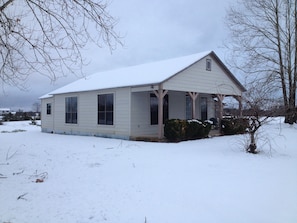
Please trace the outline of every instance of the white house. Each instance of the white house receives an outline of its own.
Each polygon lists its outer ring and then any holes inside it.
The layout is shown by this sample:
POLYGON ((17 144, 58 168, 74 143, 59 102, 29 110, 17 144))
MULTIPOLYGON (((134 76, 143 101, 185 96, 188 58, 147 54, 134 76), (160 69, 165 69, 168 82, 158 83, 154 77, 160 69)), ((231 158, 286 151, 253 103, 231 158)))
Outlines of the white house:
MULTIPOLYGON (((139 137, 163 138, 163 125, 164 119, 189 119, 193 118, 206 119, 221 116, 216 114, 216 101, 222 102, 225 96, 233 96, 241 103, 241 96, 245 89, 212 50, 193 55, 113 70, 96 73, 62 87, 41 97, 42 114, 41 119, 42 131, 47 132, 63 134, 89 135, 127 139, 135 139, 139 137)), ((222 111, 222 103, 219 104, 219 111, 222 111)))

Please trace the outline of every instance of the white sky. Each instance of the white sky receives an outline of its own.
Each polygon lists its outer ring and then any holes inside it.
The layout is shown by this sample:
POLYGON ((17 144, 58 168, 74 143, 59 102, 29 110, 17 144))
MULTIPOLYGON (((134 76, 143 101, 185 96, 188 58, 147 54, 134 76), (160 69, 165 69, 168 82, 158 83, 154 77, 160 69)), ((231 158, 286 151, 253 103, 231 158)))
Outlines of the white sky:
MULTIPOLYGON (((224 18, 227 8, 231 2, 235 2, 236 0, 165 0, 167 1, 153 0, 148 1, 142 0, 113 0, 109 7, 110 14, 119 19, 116 29, 123 37, 124 47, 119 46, 111 55, 109 48, 97 48, 91 45, 84 52, 86 59, 91 62, 84 69, 84 74, 89 75, 99 71, 139 64, 165 59, 183 56, 209 50, 213 50, 223 61, 227 50, 223 48, 223 42, 227 37, 227 32, 224 22, 224 18)), ((50 80, 37 74, 32 74, 27 83, 28 87, 28 91, 21 91, 15 87, 4 86, 4 92, 0 90, 0 108, 6 107, 15 110, 21 109, 26 110, 31 110, 34 102, 38 101, 38 97, 67 84, 79 78, 74 76, 68 76, 67 78, 59 79, 53 84, 50 80)))

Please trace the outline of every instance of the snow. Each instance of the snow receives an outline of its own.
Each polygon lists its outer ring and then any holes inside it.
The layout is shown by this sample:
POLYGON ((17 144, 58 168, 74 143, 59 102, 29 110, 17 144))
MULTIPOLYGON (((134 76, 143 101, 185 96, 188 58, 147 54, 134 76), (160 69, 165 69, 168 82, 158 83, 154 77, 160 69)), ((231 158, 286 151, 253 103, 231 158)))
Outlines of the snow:
POLYGON ((72 222, 143 223, 217 222, 224 223, 264 223, 293 223, 297 222, 297 153, 296 142, 297 125, 289 126, 276 120, 265 125, 262 132, 270 143, 262 144, 260 153, 256 155, 245 153, 241 147, 245 135, 227 136, 176 143, 155 143, 128 141, 95 137, 76 136, 41 133, 39 126, 32 125, 28 122, 6 122, 0 126, 0 222, 27 223, 53 222, 58 223, 72 222), (45 178, 42 183, 36 183, 36 179, 45 178))
POLYGON ((211 51, 206 51, 200 53, 177 58, 160 61, 128 67, 96 73, 94 74, 78 80, 63 87, 55 90, 46 95, 42 96, 41 99, 49 97, 55 94, 67 93, 84 91, 88 91, 121 87, 136 86, 152 84, 158 84, 174 75, 196 62, 200 60, 211 53, 211 51), (113 78, 106 78, 111 77, 113 78))

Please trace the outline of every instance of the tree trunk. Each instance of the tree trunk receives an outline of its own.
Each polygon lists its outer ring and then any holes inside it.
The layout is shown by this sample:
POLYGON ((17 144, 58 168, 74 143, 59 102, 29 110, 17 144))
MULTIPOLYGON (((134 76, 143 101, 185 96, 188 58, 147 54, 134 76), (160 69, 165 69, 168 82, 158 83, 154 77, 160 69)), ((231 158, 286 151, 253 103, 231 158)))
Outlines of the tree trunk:
POLYGON ((291 124, 291 125, 297 122, 297 112, 295 106, 295 100, 292 101, 294 102, 290 102, 288 108, 286 108, 285 115, 285 123, 291 124))
POLYGON ((255 154, 257 153, 256 150, 257 149, 255 137, 255 131, 251 131, 253 132, 250 132, 250 144, 248 148, 247 147, 247 152, 255 154))

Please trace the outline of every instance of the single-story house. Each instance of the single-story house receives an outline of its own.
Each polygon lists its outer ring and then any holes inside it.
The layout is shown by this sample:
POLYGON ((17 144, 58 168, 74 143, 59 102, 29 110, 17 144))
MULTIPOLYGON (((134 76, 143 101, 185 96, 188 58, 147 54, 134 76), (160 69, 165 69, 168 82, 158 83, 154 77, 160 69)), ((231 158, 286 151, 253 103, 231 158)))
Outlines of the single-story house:
POLYGON ((165 119, 189 119, 196 118, 204 120, 222 116, 222 102, 225 96, 231 96, 238 99, 240 108, 242 93, 246 90, 212 50, 192 55, 118 69, 96 73, 76 81, 40 97, 42 110, 41 119, 42 132, 64 134, 87 135, 127 139, 133 139, 147 137, 163 138, 163 125, 165 119))

